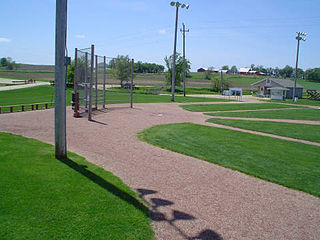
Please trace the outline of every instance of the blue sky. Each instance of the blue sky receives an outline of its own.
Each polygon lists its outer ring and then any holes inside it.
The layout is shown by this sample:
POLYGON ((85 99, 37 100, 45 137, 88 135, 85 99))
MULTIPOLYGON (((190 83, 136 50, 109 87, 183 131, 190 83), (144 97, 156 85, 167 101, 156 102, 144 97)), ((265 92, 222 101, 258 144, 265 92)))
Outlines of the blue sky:
MULTIPOLYGON (((254 64, 274 67, 294 66, 295 62, 296 46, 295 36, 297 31, 303 31, 308 33, 307 42, 302 42, 299 61, 299 67, 306 68, 320 67, 319 57, 320 51, 320 4, 319 0, 200 0, 191 0, 184 2, 190 4, 189 10, 179 9, 179 30, 183 21, 190 30, 187 36, 187 58, 192 62, 192 70, 202 67, 212 66, 218 68, 224 65, 235 65, 239 68, 254 64)), ((73 56, 75 47, 82 48, 89 47, 92 43, 96 45, 96 51, 99 55, 114 56, 121 54, 128 55, 136 61, 142 61, 155 62, 164 65, 164 57, 172 54, 175 11, 170 5, 170 1, 163 0, 68 0, 68 45, 69 53, 73 56)), ((0 15, 0 56, 10 56, 17 62, 37 64, 54 64, 55 0, 10 0, 1 2, 0 15)), ((178 52, 182 50, 182 38, 179 32, 178 45, 178 52)))

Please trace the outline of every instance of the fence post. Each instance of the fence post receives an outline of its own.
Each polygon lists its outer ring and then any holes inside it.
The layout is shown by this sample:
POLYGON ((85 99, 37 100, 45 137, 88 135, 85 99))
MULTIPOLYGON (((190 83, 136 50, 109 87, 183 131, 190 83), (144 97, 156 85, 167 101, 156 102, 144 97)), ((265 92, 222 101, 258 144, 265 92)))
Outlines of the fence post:
POLYGON ((95 58, 95 109, 98 109, 98 55, 96 55, 95 58))
POLYGON ((85 71, 84 82, 85 80, 84 85, 84 94, 85 108, 86 113, 88 110, 88 87, 87 85, 89 81, 88 80, 88 54, 89 53, 85 52, 85 71))
POLYGON ((133 108, 133 76, 134 70, 133 72, 134 68, 134 59, 132 59, 131 64, 131 77, 130 92, 130 107, 133 108))
POLYGON ((106 79, 106 56, 104 56, 104 69, 103 84, 103 108, 105 108, 106 94, 105 90, 106 91, 105 87, 106 79))
POLYGON ((90 75, 90 79, 89 96, 89 107, 88 120, 91 121, 92 119, 92 91, 94 72, 94 45, 91 45, 91 64, 90 75))

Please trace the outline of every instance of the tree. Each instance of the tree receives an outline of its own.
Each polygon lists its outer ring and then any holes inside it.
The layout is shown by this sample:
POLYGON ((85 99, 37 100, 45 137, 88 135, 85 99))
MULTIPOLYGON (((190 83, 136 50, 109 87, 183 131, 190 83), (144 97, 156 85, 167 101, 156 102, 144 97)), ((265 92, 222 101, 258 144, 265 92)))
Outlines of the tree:
MULTIPOLYGON (((175 74, 175 85, 177 86, 181 86, 181 83, 183 79, 183 57, 180 55, 182 54, 177 53, 176 55, 175 74)), ((167 85, 171 85, 172 77, 172 71, 173 55, 169 56, 171 57, 165 57, 164 61, 165 61, 168 71, 166 73, 166 81, 167 85)), ((190 71, 190 61, 188 60, 186 60, 186 73, 187 75, 190 71)))
POLYGON ((320 82, 320 68, 315 68, 311 69, 307 69, 305 73, 306 77, 306 79, 311 81, 320 82))
POLYGON ((70 63, 72 64, 67 67, 67 78, 66 83, 69 84, 73 85, 74 83, 74 76, 75 66, 75 62, 74 60, 70 63))
POLYGON ((237 67, 234 65, 233 65, 230 70, 230 72, 234 74, 238 72, 237 67))
POLYGON ((128 55, 124 56, 125 55, 118 55, 117 58, 114 59, 114 67, 110 70, 112 70, 112 76, 116 79, 120 80, 121 87, 123 86, 123 82, 125 81, 128 82, 130 74, 129 60, 129 56, 128 55))
MULTIPOLYGON (((221 92, 221 80, 219 76, 214 77, 211 81, 211 87, 214 92, 221 92)), ((229 89, 230 85, 231 85, 229 81, 224 79, 223 80, 223 89, 229 89)))
POLYGON ((2 59, 1 57, 0 64, 2 67, 6 67, 7 65, 7 60, 4 56, 2 59))
POLYGON ((221 69, 224 70, 229 70, 229 66, 228 65, 224 65, 224 67, 223 65, 221 69))
POLYGON ((208 68, 205 72, 205 79, 210 80, 211 80, 212 73, 214 69, 214 67, 208 67, 208 68))
POLYGON ((294 71, 293 68, 287 65, 282 69, 281 68, 279 72, 280 74, 283 78, 291 78, 293 74, 294 71))

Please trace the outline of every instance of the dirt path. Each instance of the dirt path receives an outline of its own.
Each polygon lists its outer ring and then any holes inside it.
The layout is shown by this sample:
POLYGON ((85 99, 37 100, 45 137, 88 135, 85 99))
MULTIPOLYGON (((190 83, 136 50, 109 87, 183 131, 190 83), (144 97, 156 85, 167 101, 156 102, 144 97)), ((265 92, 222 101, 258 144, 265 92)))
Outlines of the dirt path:
MULTIPOLYGON (((71 108, 67 109, 67 126, 68 146, 69 150, 79 153, 95 164, 99 165, 118 176, 133 189, 136 189, 157 213, 153 217, 153 225, 157 238, 166 240, 195 239, 319 239, 320 233, 320 199, 311 195, 298 191, 293 190, 200 160, 153 146, 137 139, 137 132, 154 125, 181 122, 191 122, 201 124, 209 117, 202 114, 185 111, 173 103, 162 103, 158 104, 136 104, 134 109, 130 109, 123 105, 113 106, 105 113, 94 116, 95 122, 89 122, 84 118, 77 119, 73 118, 71 108)), ((52 144, 54 139, 53 122, 54 110, 50 110, 7 114, 0 115, 0 130, 35 138, 52 144)))

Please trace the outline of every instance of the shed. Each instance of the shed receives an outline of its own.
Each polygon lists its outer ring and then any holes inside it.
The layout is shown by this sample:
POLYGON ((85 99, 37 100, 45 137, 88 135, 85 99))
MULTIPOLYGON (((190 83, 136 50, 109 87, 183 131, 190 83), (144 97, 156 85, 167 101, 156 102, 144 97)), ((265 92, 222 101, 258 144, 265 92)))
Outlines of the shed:
MULTIPOLYGON (((286 88, 285 94, 284 98, 291 99, 293 98, 293 95, 294 81, 287 79, 270 78, 266 78, 264 79, 259 81, 252 84, 250 85, 253 87, 257 89, 258 91, 258 96, 265 97, 269 97, 271 96, 270 91, 271 88, 286 88)), ((302 98, 303 88, 304 87, 296 83, 296 95, 298 98, 302 98)))

